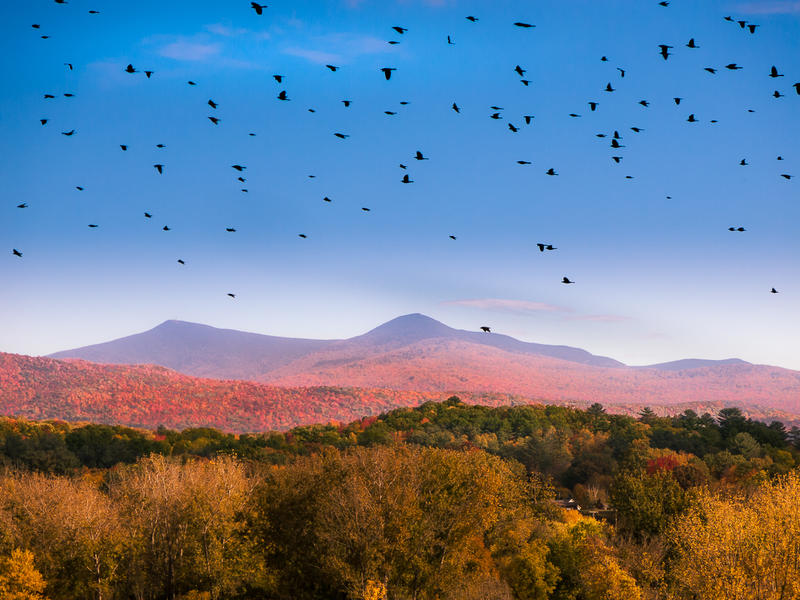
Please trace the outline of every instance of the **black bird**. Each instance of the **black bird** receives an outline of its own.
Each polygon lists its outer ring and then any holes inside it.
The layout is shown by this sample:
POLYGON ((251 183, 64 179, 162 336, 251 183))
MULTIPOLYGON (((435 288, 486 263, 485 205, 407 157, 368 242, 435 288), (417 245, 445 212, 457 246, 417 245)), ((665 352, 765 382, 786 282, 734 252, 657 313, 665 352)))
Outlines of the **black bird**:
POLYGON ((732 232, 743 232, 747 230, 743 227, 733 228, 735 227, 729 227, 728 230, 732 232))
POLYGON ((251 7, 253 8, 257 15, 262 15, 263 13, 263 9, 268 7, 266 6, 268 5, 259 5, 259 4, 255 2, 251 2, 251 7))
POLYGON ((313 113, 317 112, 316 111, 315 109, 311 108, 310 109, 309 107, 308 112, 313 113))
POLYGON ((275 74, 277 75, 273 75, 273 78, 277 81, 275 82, 281 83, 284 76, 283 75, 275 74))
POLYGON ((89 10, 88 13, 91 14, 100 14, 100 12, 96 10, 89 10))
POLYGON ((409 104, 409 101, 400 101, 399 104, 401 105, 405 105, 409 104))
POLYGON ((351 101, 349 100, 342 100, 341 102, 343 103, 345 107, 349 107, 351 103, 351 101))
POLYGON ((287 93, 284 89, 284 91, 281 91, 277 97, 277 99, 284 101, 286 101, 291 100, 287 97, 287 93))
POLYGON ((527 124, 529 125, 534 117, 535 116, 530 115, 526 115, 523 117, 526 123, 527 124))
POLYGON ((144 212, 144 217, 147 218, 152 218, 152 214, 147 212, 144 212))
POLYGON ((454 45, 454 42, 452 42, 451 37, 449 34, 447 37, 447 43, 450 45, 454 45))
POLYGON ((554 176, 558 175, 553 168, 551 168, 546 171, 546 175, 554 176))
POLYGON ((89 224, 88 227, 91 228, 98 228, 98 225, 96 224, 89 224))
POLYGON ((46 119, 40 119, 40 122, 43 127, 48 121, 48 119, 44 118, 46 119))
POLYGON ((635 132, 638 133, 645 130, 638 127, 631 127, 630 129, 635 132))
POLYGON ((429 160, 426 156, 425 158, 421 152, 422 151, 416 151, 416 153, 414 157, 417 160, 429 160))
POLYGON ((641 100, 641 101, 637 102, 644 107, 648 107, 649 106, 649 102, 645 100, 641 100))
POLYGON ((619 144, 619 142, 615 138, 611 140, 611 147, 615 149, 624 148, 625 146, 619 144))
POLYGON ((405 174, 402 180, 401 179, 402 183, 406 184, 413 183, 414 181, 410 179, 409 175, 407 174, 405 174))
POLYGON ((469 20, 474 23, 475 21, 476 23, 479 19, 477 17, 471 16, 467 16, 466 19, 469 20))
POLYGON ((778 156, 777 159, 777 160, 782 161, 783 159, 783 157, 782 156, 778 156))
POLYGON ((673 99, 676 105, 680 105, 682 98, 680 97, 675 97, 673 99))
POLYGON ((236 229, 231 227, 227 228, 226 227, 226 232, 236 232, 236 229))
POLYGON ((623 157, 615 156, 610 157, 618 164, 620 163, 623 157))
POLYGON ((531 28, 535 27, 535 25, 527 23, 521 22, 515 22, 514 25, 523 28, 531 28))
POLYGON ((607 92, 614 92, 615 90, 609 82, 606 87, 605 90, 607 92))
POLYGON ((163 166, 165 165, 159 164, 155 164, 154 167, 159 173, 159 174, 163 174, 163 166))
POLYGON ((667 7, 669 6, 669 2, 665 0, 661 0, 663 1, 659 2, 659 5, 663 7, 667 7))
POLYGON ((782 94, 777 90, 775 90, 772 97, 779 98, 786 96, 782 94))
POLYGON ((482 332, 490 333, 491 332, 491 328, 487 326, 481 326, 480 328, 482 332))
POLYGON ((544 252, 546 248, 547 244, 542 243, 538 243, 535 245, 537 245, 540 251, 540 252, 544 252))
POLYGON ((520 65, 516 65, 514 69, 515 73, 516 72, 522 77, 526 71, 525 69, 522 69, 520 65))
POLYGON ((800 83, 796 83, 792 85, 795 89, 798 95, 800 95, 800 83))
POLYGON ((162 149, 166 147, 164 144, 160 143, 156 145, 157 148, 162 149))
POLYGON ((726 64, 726 68, 730 70, 741 70, 743 67, 738 66, 736 63, 731 63, 727 65, 726 64))
POLYGON ((671 54, 668 50, 673 48, 672 46, 661 44, 663 45, 659 45, 661 57, 662 56, 666 61, 671 54))
POLYGON ((227 293, 227 297, 228 296, 232 298, 235 298, 236 297, 235 294, 231 293, 227 293))
POLYGON ((32 28, 36 29, 40 29, 40 25, 38 24, 32 24, 32 28))
POLYGON ((197 84, 193 81, 187 81, 187 84, 192 86, 196 86, 197 84))
POLYGON ((323 201, 331 203, 333 201, 328 197, 327 196, 323 198, 323 201))
POLYGON ((726 16, 725 15, 724 20, 731 22, 735 22, 733 18, 730 16, 726 16))
POLYGON ((345 139, 349 137, 349 134, 338 133, 334 133, 335 136, 341 139, 345 139))
POLYGON ((770 291, 771 291, 771 293, 775 294, 779 293, 773 286, 770 291))
POLYGON ((735 21, 740 25, 740 28, 744 29, 746 26, 747 22, 743 20, 737 20, 739 21, 735 21))
POLYGON ((70 93, 64 93, 63 96, 69 98, 74 97, 74 94, 70 93))
POLYGON ((527 87, 530 83, 530 80, 522 79, 520 80, 523 85, 527 87))
POLYGON ((568 279, 570 278, 566 277, 567 276, 563 277, 561 282, 564 284, 573 284, 574 282, 568 279))
POLYGON ((217 102, 216 104, 211 98, 208 102, 208 104, 211 108, 216 109, 218 106, 217 102))
POLYGON ((28 206, 28 204, 26 203, 22 203, 16 206, 18 208, 27 208, 28 206))
POLYGON ((248 167, 244 166, 238 165, 232 165, 232 169, 233 168, 238 171, 241 172, 248 167))
POLYGON ((492 106, 488 107, 493 110, 498 111, 505 110, 501 107, 495 106, 492 106))
POLYGON ((185 264, 184 260, 180 259, 178 259, 177 262, 182 265, 186 265, 185 264))
POLYGON ((460 113, 460 109, 456 103, 455 102, 452 104, 452 108, 455 112, 460 113))
POLYGON ((133 66, 132 64, 128 64, 126 68, 125 67, 125 72, 132 74, 138 72, 133 66))
POLYGON ((624 78, 626 73, 625 69, 624 69, 617 67, 617 69, 620 73, 621 78, 624 78))
POLYGON ((517 131, 518 133, 518 128, 513 125, 514 124, 508 123, 508 126, 511 131, 516 133, 517 131))
POLYGON ((618 131, 616 129, 613 134, 613 138, 617 140, 622 139, 622 138, 618 131))
POLYGON ((400 165, 399 163, 399 167, 403 169, 407 169, 407 166, 401 163, 400 165))
POLYGON ((396 70, 396 68, 391 68, 385 67, 380 69, 383 73, 387 81, 390 80, 392 71, 396 70))
POLYGON ((64 63, 65 66, 69 66, 68 67, 71 72, 73 69, 73 64, 71 63, 64 63))
POLYGON ((748 28, 751 34, 754 34, 757 27, 759 27, 759 25, 755 24, 750 24, 749 23, 748 28))
POLYGON ((302 233, 297 235, 299 236, 298 237, 305 239, 307 238, 307 235, 302 233))
POLYGON ((47 99, 54 99, 55 97, 54 95, 48 94, 44 94, 44 98, 47 99))
POLYGON ((693 113, 688 116, 687 121, 693 123, 697 121, 694 114, 693 113))
POLYGON ((695 39, 693 38, 692 37, 686 45, 689 48, 696 49, 700 47, 695 44, 695 39))
POLYGON ((388 44, 393 45, 399 44, 400 42, 393 40, 391 40, 387 42, 388 44))
POLYGON ((569 116, 574 118, 578 118, 582 116, 581 115, 574 113, 570 113, 569 116))
POLYGON ((456 236, 452 235, 449 235, 449 238, 453 240, 456 240, 457 239, 456 236))
POLYGON ((781 174, 781 177, 786 178, 784 179, 791 180, 793 177, 793 175, 787 174, 781 174))
POLYGON ((327 63, 326 67, 333 72, 336 72, 340 67, 328 64, 327 63))
POLYGON ((360 209, 365 212, 369 212, 370 210, 369 208, 363 207, 360 209))
POLYGON ((384 111, 384 114, 391 115, 389 116, 395 115, 398 113, 391 111, 384 111))
POLYGON ((777 68, 773 65, 770 72, 769 76, 773 78, 781 77, 785 76, 783 74, 779 74, 777 68))
POLYGON ((600 60, 603 62, 607 62, 608 60, 609 59, 605 56, 602 56, 600 60))
POLYGON ((597 102, 591 102, 587 103, 589 104, 591 111, 596 111, 598 104, 597 102))
POLYGON ((218 125, 218 124, 220 121, 220 119, 216 117, 210 116, 208 118, 213 124, 218 125))
POLYGON ((166 225, 164 226, 163 226, 162 230, 164 231, 168 231, 172 230, 166 225))
POLYGON ((127 145, 121 144, 120 147, 122 151, 127 151, 128 147, 127 145))
POLYGON ((523 160, 518 160, 517 163, 521 165, 528 165, 533 164, 529 161, 523 160))
POLYGON ((18 257, 22 257, 22 253, 16 249, 12 249, 12 253, 13 255, 18 257))
POLYGON ((246 179, 240 176, 241 177, 237 177, 237 180, 243 183, 247 180, 246 179))
POLYGON ((712 74, 716 74, 717 70, 714 68, 707 67, 703 69, 712 74))
POLYGON ((499 112, 496 112, 491 115, 490 114, 490 118, 495 119, 495 120, 502 119, 499 112))
POLYGON ((149 70, 145 70, 144 73, 146 77, 147 78, 149 79, 154 72, 154 71, 149 70))
POLYGON ((79 191, 84 191, 84 187, 78 186, 76 186, 76 189, 79 191))
POLYGON ((403 34, 409 29, 398 26, 393 26, 392 29, 402 35, 403 34))
POLYGON ((74 129, 67 132, 62 132, 62 136, 63 135, 68 137, 74 135, 76 131, 74 129))

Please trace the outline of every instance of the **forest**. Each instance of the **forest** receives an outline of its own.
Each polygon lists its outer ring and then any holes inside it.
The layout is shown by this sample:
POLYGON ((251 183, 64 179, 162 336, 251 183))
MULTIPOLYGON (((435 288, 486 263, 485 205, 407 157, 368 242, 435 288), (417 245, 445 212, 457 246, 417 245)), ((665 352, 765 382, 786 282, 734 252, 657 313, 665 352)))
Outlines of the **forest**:
POLYGON ((143 430, 117 426, 3 418, 0 428, 0 599, 174 599, 497 600, 717 600, 786 600, 800 597, 800 429, 748 419, 736 407, 699 415, 690 410, 671 417, 659 417, 646 407, 638 417, 608 414, 598 403, 587 410, 539 405, 492 408, 465 404, 455 397, 337 425, 316 425, 260 434, 227 434, 211 428, 143 430))

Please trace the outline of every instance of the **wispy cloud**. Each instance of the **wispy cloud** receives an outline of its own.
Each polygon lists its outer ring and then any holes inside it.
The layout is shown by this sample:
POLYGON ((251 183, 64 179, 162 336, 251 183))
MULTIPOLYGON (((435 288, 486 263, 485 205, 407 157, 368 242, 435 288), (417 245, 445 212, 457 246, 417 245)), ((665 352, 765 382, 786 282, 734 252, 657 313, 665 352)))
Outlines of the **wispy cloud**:
POLYGON ((570 309, 545 303, 521 300, 488 298, 486 299, 464 299, 445 302, 442 304, 451 305, 464 306, 481 309, 519 313, 544 312, 570 312, 570 309))
POLYGON ((203 61, 215 56, 219 55, 222 49, 222 45, 218 43, 212 43, 194 42, 186 40, 178 40, 165 45, 157 51, 162 56, 177 60, 188 61, 203 61))
POLYGON ((322 64, 336 62, 345 63, 364 55, 380 54, 392 52, 392 48, 386 41, 373 36, 348 33, 336 33, 314 37, 302 45, 294 45, 281 50, 285 54, 301 57, 315 63, 322 64))
POLYGON ((737 7, 738 11, 745 14, 758 14, 762 15, 781 14, 800 14, 800 1, 796 0, 766 0, 764 1, 748 2, 737 7))
POLYGON ((245 35, 251 32, 250 29, 233 27, 220 23, 205 25, 205 30, 213 34, 225 37, 236 37, 245 35))
POLYGON ((599 315, 579 315, 564 317, 568 320, 581 321, 604 322, 612 323, 613 322, 621 322, 631 320, 630 317, 606 314, 606 315, 601 314, 599 315))

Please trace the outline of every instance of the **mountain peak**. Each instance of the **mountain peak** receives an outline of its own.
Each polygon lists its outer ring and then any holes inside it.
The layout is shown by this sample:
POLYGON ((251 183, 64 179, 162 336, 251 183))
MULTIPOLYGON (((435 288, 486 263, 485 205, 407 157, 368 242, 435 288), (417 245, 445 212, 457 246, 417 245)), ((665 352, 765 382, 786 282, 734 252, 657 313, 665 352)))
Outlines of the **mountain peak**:
POLYGON ((420 313, 413 313, 397 317, 377 327, 357 338, 379 344, 384 343, 411 342, 430 338, 446 336, 453 334, 455 330, 432 318, 420 313))

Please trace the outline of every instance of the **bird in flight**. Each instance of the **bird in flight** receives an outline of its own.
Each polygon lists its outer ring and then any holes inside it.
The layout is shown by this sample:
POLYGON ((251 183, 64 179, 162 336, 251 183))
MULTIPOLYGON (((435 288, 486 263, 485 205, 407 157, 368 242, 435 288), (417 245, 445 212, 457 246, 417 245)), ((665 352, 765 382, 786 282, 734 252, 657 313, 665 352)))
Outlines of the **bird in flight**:
POLYGON ((401 181, 405 184, 414 183, 414 181, 410 179, 409 175, 407 174, 406 173, 401 181))
POLYGON ((401 35, 408 31, 408 30, 409 29, 398 26, 394 26, 391 28, 401 35))
POLYGON ((557 171, 556 173, 554 169, 555 168, 551 168, 546 171, 546 175, 554 176, 558 175, 557 171))
POLYGON ((284 91, 281 91, 277 97, 277 99, 284 101, 286 101, 291 100, 287 97, 287 93, 284 89, 284 91))
POLYGON ((209 99, 207 104, 212 108, 215 109, 218 107, 218 104, 216 103, 211 99, 209 99))
POLYGON ((335 136, 341 139, 345 139, 349 137, 350 137, 349 134, 338 133, 334 133, 335 136))
POLYGON ((696 45, 694 37, 693 39, 692 37, 686 45, 686 47, 693 49, 696 49, 700 47, 696 45))
POLYGON ((596 111, 596 109, 599 104, 600 103, 594 102, 589 102, 590 109, 592 112, 596 111))
POLYGON ((218 125, 220 121, 220 119, 216 117, 212 116, 209 116, 208 118, 213 124, 218 125))
POLYGON ((23 202, 23 203, 20 204, 15 207, 22 209, 28 207, 28 204, 23 202))
POLYGON ((535 25, 523 22, 515 22, 514 25, 518 27, 525 28, 531 28, 535 27, 535 25))
POLYGON ((126 68, 125 67, 125 72, 131 74, 138 72, 133 66, 132 64, 128 64, 126 68))
POLYGON ((422 151, 416 151, 416 153, 414 157, 415 159, 420 161, 423 160, 429 160, 429 158, 422 156, 424 155, 420 152, 422 151))
POLYGON ((561 282, 564 284, 573 284, 574 282, 575 281, 571 281, 567 276, 563 277, 561 282))
POLYGON ((147 218, 152 218, 152 214, 147 212, 144 212, 144 217, 147 218))
POLYGON ((743 227, 729 227, 728 230, 732 232, 743 232, 747 230, 743 227))
POLYGON ((164 165, 162 164, 155 164, 154 167, 158 172, 159 174, 163 174, 163 169, 164 165))
POLYGON ((475 21, 476 23, 479 19, 477 17, 471 16, 467 16, 466 19, 474 23, 475 21))
POLYGON ((670 55, 672 54, 668 52, 668 50, 673 48, 672 46, 661 44, 662 45, 659 45, 661 57, 662 56, 666 61, 670 55))
POLYGON ((231 293, 227 293, 227 297, 228 296, 232 298, 235 298, 236 297, 235 294, 231 293))
POLYGON ((181 259, 177 259, 177 262, 182 265, 185 265, 185 261, 181 259))
POLYGON ((452 104, 452 108, 456 113, 460 113, 460 109, 456 103, 455 102, 452 104))
POLYGON ((73 129, 67 132, 62 132, 62 135, 69 137, 75 134, 77 132, 73 129))
POLYGON ((448 35, 447 38, 447 43, 450 45, 454 45, 454 42, 452 40, 450 35, 448 35))
POLYGON ((229 227, 227 229, 226 227, 226 232, 236 232, 237 230, 235 228, 229 227))
POLYGON ((491 332, 491 328, 487 326, 481 326, 480 328, 482 332, 489 333, 491 332))
POLYGON ((387 81, 390 80, 392 72, 396 70, 396 68, 392 68, 384 67, 380 69, 383 73, 387 81))
POLYGON ((610 82, 609 82, 606 87, 604 91, 609 92, 614 92, 615 90, 612 86, 610 82))
POLYGON ((771 68, 769 76, 773 78, 783 77, 784 75, 779 73, 775 65, 774 67, 774 64, 771 68))
POLYGON ((770 291, 771 291, 771 293, 775 294, 779 293, 773 286, 770 291))
POLYGON ((251 8, 255 11, 257 15, 262 15, 263 13, 263 9, 267 8, 269 6, 265 5, 261 5, 255 2, 251 2, 251 8))
POLYGON ((13 255, 18 257, 22 257, 23 254, 15 248, 11 250, 13 255))
POLYGON ((236 164, 238 165, 232 165, 232 168, 240 172, 241 172, 248 167, 244 166, 243 166, 236 164))
POLYGON ((328 64, 327 63, 326 67, 333 72, 336 72, 340 67, 328 64))
POLYGON ((731 63, 727 65, 724 67, 730 70, 740 70, 744 68, 740 66, 736 63, 731 63))

